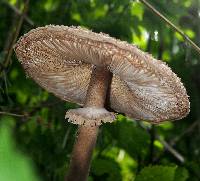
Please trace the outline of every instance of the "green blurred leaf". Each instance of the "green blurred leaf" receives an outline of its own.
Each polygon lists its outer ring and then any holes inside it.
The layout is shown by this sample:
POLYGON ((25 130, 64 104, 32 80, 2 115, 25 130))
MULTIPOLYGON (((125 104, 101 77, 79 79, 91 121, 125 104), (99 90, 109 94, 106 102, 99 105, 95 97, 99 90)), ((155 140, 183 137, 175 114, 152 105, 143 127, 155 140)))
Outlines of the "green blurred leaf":
POLYGON ((143 15, 144 11, 143 6, 140 2, 133 1, 131 4, 131 15, 138 17, 139 20, 141 21, 143 19, 143 15))
POLYGON ((143 168, 141 172, 136 177, 135 181, 186 181, 189 175, 188 176, 188 172, 185 168, 174 166, 151 166, 143 168))
POLYGON ((189 174, 187 170, 186 169, 182 167, 178 167, 176 170, 174 181, 185 181, 189 178, 189 174))
POLYGON ((10 180, 19 181, 39 181, 39 180, 36 175, 32 164, 30 160, 15 148, 15 147, 11 133, 11 128, 8 124, 8 122, 2 122, 0 125, 0 180, 3 181, 12 181, 10 180))
POLYGON ((114 138, 117 140, 118 146, 124 149, 131 156, 135 158, 136 157, 139 155, 141 156, 145 156, 146 152, 146 148, 148 147, 149 141, 149 135, 145 130, 138 126, 132 121, 129 120, 129 122, 124 116, 124 120, 118 121, 113 125, 109 128, 113 131, 109 131, 113 134, 113 138, 114 138))
POLYGON ((113 159, 107 158, 98 158, 100 159, 95 159, 92 164, 92 172, 97 175, 99 176, 103 176, 104 180, 109 181, 119 181, 121 180, 120 169, 120 168, 117 162, 116 163, 113 159))
POLYGON ((151 166, 143 168, 139 175, 137 175, 135 181, 174 181, 175 174, 176 168, 177 167, 164 166, 151 166))

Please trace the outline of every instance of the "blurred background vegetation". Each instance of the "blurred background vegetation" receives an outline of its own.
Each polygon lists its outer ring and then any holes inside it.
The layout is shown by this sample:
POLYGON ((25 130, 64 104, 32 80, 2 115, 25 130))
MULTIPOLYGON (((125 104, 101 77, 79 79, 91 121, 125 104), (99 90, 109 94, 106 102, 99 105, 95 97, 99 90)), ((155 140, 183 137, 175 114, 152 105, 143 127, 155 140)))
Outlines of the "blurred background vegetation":
MULTIPOLYGON (((13 45, 19 37, 33 28, 49 24, 68 25, 78 25, 86 27, 96 32, 104 32, 110 35, 137 45, 142 49, 151 53, 155 57, 166 62, 181 79, 186 87, 191 103, 191 112, 186 118, 179 121, 165 123, 157 126, 153 126, 145 122, 131 120, 119 114, 117 121, 111 124, 104 124, 101 128, 93 158, 89 180, 122 181, 187 181, 200 181, 200 175, 200 63, 198 54, 180 35, 175 32, 158 17, 136 0, 25 0, 0 0, 0 129, 0 181, 37 181, 41 180, 50 181, 62 181, 69 165, 70 154, 76 134, 76 127, 63 119, 67 109, 76 107, 76 105, 64 102, 42 89, 25 75, 12 50, 13 45)), ((152 5, 178 26, 195 42, 200 46, 200 0, 148 0, 152 5)))

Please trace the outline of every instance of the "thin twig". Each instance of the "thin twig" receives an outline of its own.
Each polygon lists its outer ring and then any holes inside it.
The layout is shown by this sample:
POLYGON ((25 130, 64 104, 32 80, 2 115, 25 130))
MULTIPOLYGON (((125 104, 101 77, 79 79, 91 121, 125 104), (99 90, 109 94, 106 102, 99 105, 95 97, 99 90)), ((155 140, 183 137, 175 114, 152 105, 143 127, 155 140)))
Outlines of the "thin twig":
MULTIPOLYGON (((156 139, 160 141, 163 145, 166 151, 168 151, 170 153, 178 160, 182 163, 185 161, 184 157, 176 150, 167 142, 164 140, 159 137, 161 136, 155 135, 156 139)), ((138 122, 138 125, 149 132, 149 128, 145 127, 142 123, 138 122)), ((157 160, 153 160, 153 162, 155 162, 159 159, 155 159, 157 160)))
MULTIPOLYGON (((6 40, 4 44, 3 52, 5 56, 7 54, 10 46, 12 42, 14 31, 13 31, 16 26, 17 21, 17 17, 19 16, 16 16, 13 12, 12 16, 11 21, 9 28, 10 30, 7 35, 6 40)), ((4 66, 3 63, 2 66, 4 66)), ((17 2, 16 4, 18 4, 17 2)))
POLYGON ((163 15, 157 10, 149 3, 145 0, 138 0, 142 3, 152 11, 164 21, 178 33, 182 36, 185 40, 186 41, 200 54, 200 47, 193 42, 186 34, 175 25, 163 15))
POLYGON ((148 40, 146 44, 146 50, 147 52, 151 52, 152 39, 151 41, 152 35, 150 31, 148 38, 148 40))
POLYGON ((155 131, 155 127, 153 124, 149 131, 150 137, 149 153, 149 158, 148 162, 151 164, 152 164, 154 159, 154 154, 155 150, 154 147, 155 135, 156 129, 155 131))
POLYGON ((13 49, 13 45, 14 45, 16 41, 22 26, 24 19, 26 13, 28 9, 29 0, 26 0, 25 2, 23 11, 16 26, 16 28, 12 41, 6 56, 5 55, 5 60, 3 64, 4 64, 4 68, 7 68, 10 62, 11 57, 12 55, 13 49))
POLYGON ((155 137, 163 144, 163 145, 165 149, 169 152, 178 160, 182 163, 184 163, 185 160, 183 156, 169 144, 164 140, 162 139, 158 136, 155 137))
POLYGON ((34 113, 37 113, 40 109, 45 107, 49 108, 58 104, 60 104, 60 101, 55 102, 51 103, 49 103, 45 101, 46 102, 41 102, 40 105, 33 107, 27 107, 28 109, 32 109, 31 111, 25 110, 27 111, 20 112, 20 111, 19 109, 15 109, 4 111, 0 111, 0 115, 8 115, 10 116, 21 117, 26 119, 30 118, 36 114, 34 113), (20 113, 17 114, 12 112, 18 112, 20 113))
POLYGON ((26 117, 26 115, 17 114, 8 112, 0 111, 0 115, 5 115, 19 117, 26 117))
POLYGON ((69 135, 69 134, 71 131, 72 127, 71 126, 67 128, 63 141, 62 145, 62 149, 64 149, 66 145, 69 135))
MULTIPOLYGON (((22 14, 22 12, 20 12, 20 10, 14 6, 13 6, 7 2, 5 1, 3 1, 4 4, 12 10, 19 16, 23 15, 22 14)), ((35 23, 26 15, 25 14, 24 18, 27 23, 32 26, 34 26, 35 23)))
POLYGON ((172 140, 170 141, 170 145, 172 145, 172 146, 176 144, 181 138, 190 132, 192 132, 194 129, 195 128, 199 125, 200 125, 200 121, 198 120, 194 122, 186 129, 179 135, 172 140))

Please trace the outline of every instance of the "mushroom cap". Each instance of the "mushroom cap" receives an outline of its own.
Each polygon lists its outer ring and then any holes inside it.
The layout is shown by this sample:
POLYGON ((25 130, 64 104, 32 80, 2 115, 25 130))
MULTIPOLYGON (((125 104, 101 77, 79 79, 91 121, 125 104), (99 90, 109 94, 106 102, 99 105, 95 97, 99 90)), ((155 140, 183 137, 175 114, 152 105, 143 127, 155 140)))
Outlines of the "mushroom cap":
POLYGON ((111 37, 106 34, 93 32, 84 28, 78 27, 73 27, 48 25, 44 27, 40 27, 32 30, 19 39, 15 47, 15 51, 27 74, 37 82, 40 86, 64 100, 76 103, 80 105, 84 104, 93 66, 103 66, 110 70, 113 74, 110 91, 109 102, 111 108, 118 112, 123 113, 131 118, 149 121, 153 123, 158 123, 168 119, 173 120, 185 117, 189 112, 190 106, 188 97, 185 89, 180 79, 164 62, 155 59, 150 55, 142 51, 135 46, 111 37))

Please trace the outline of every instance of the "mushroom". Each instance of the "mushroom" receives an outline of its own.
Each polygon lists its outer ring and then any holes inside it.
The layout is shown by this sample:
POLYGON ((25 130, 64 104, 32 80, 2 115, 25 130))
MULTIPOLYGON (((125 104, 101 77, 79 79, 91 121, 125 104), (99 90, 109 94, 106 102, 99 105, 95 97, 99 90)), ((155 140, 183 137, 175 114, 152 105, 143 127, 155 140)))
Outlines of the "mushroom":
POLYGON ((106 34, 93 32, 84 28, 71 26, 71 27, 50 25, 32 30, 26 34, 19 40, 15 46, 16 53, 27 74, 37 82, 40 86, 64 100, 76 103, 84 108, 68 110, 65 117, 71 122, 79 125, 78 132, 78 136, 73 151, 67 180, 86 180, 88 175, 92 151, 95 145, 99 127, 103 123, 115 121, 115 113, 106 110, 105 106, 117 112, 123 113, 129 117, 138 120, 145 120, 156 124, 166 120, 174 120, 184 118, 189 112, 189 100, 185 89, 181 81, 164 62, 155 59, 150 55, 142 51, 135 46, 111 37, 106 34))

